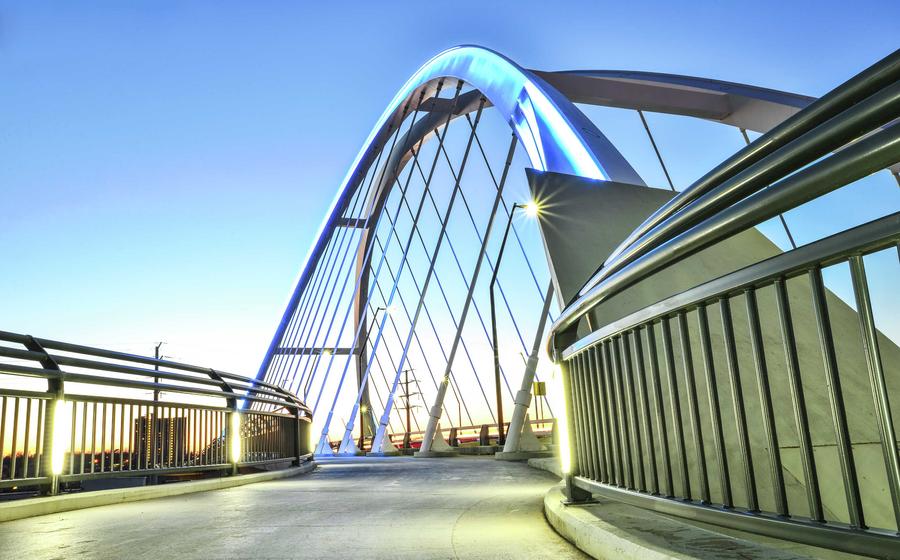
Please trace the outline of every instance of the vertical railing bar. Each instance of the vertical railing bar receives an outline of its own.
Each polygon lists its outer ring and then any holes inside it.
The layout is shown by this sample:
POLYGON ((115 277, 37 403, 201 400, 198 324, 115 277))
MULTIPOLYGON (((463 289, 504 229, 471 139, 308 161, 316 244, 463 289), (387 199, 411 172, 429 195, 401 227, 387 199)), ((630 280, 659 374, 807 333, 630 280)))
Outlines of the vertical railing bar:
POLYGON ((668 316, 662 318, 661 325, 664 359, 665 364, 673 426, 677 449, 679 456, 679 465, 682 477, 683 498, 687 500, 692 499, 692 495, 688 465, 679 391, 675 374, 675 365, 671 334, 671 327, 668 316))
POLYGON ((631 444, 634 451, 635 463, 637 473, 633 478, 637 481, 633 488, 639 491, 646 491, 646 485, 644 473, 644 454, 642 449, 640 425, 637 414, 637 408, 635 396, 633 372, 631 361, 630 344, 628 340, 628 332, 624 332, 619 338, 618 342, 621 359, 624 382, 625 400, 628 410, 628 419, 630 424, 631 444))
POLYGON ((834 345, 829 318, 821 269, 817 267, 809 270, 808 274, 810 282, 816 323, 832 414, 837 448, 839 456, 851 526, 862 528, 866 528, 858 482, 858 479, 847 422, 846 413, 834 345))
POLYGON ((573 356, 570 360, 570 385, 572 393, 573 415, 574 420, 575 434, 577 439, 576 452, 576 460, 579 474, 584 475, 589 474, 585 466, 584 456, 587 446, 587 441, 584 432, 582 414, 583 411, 581 393, 580 374, 580 369, 577 356, 573 356))
POLYGON ((124 403, 120 405, 119 411, 120 415, 119 452, 119 470, 120 472, 124 470, 124 444, 125 422, 125 405, 124 403))
POLYGON ((686 311, 682 310, 677 315, 679 330, 679 339, 686 385, 686 391, 688 399, 688 408, 698 467, 701 501, 705 503, 710 503, 710 493, 706 460, 704 447, 705 442, 700 421, 698 400, 692 350, 687 320, 686 311))
POLYGON ((100 450, 100 472, 103 473, 106 469, 106 446, 107 424, 107 413, 108 403, 103 402, 102 405, 102 416, 100 450))
POLYGON ((635 489, 635 472, 628 409, 625 393, 623 374, 622 358, 617 340, 613 337, 609 342, 611 349, 612 363, 614 378, 615 394, 622 431, 620 442, 625 460, 626 488, 635 489))
POLYGON ((585 444, 583 456, 585 465, 585 471, 592 480, 596 480, 597 476, 592 459, 595 452, 595 443, 592 432, 591 425, 591 412, 589 391, 586 374, 585 353, 581 352, 577 357, 579 365, 579 393, 581 401, 581 428, 585 438, 585 444))
POLYGON ((92 403, 92 421, 91 444, 90 469, 92 475, 95 471, 95 460, 97 437, 97 430, 98 416, 97 412, 98 404, 96 401, 92 403))
POLYGON ((133 404, 129 406, 129 470, 135 470, 135 459, 137 456, 135 435, 136 423, 137 421, 135 413, 135 405, 133 404))
MULTIPOLYGON (((5 448, 6 418, 8 412, 7 399, 6 395, 5 396, 0 397, 0 466, 2 468, 2 463, 5 457, 5 448)), ((3 480, 3 469, 0 468, 0 480, 3 480)))
POLYGON ((608 411, 604 401, 605 389, 603 382, 603 377, 602 362, 598 353, 600 348, 596 345, 589 349, 592 364, 592 376, 596 388, 596 392, 593 399, 596 404, 598 421, 598 433, 600 438, 602 451, 599 457, 602 468, 601 481, 608 484, 612 481, 612 468, 609 448, 610 440, 608 420, 608 411))
POLYGON ((644 365, 644 359, 641 341, 641 327, 637 327, 629 333, 633 340, 632 350, 636 376, 638 383, 638 399, 641 404, 641 415, 644 426, 644 446, 647 451, 648 464, 649 492, 654 495, 659 494, 659 484, 655 448, 653 441, 653 426, 651 420, 649 405, 649 398, 646 386, 646 371, 644 365))
POLYGON ((863 347, 866 355, 873 401, 879 425, 879 432, 885 469, 891 496, 896 527, 900 530, 900 458, 898 454, 897 437, 894 429, 889 392, 887 385, 880 351, 871 298, 864 262, 861 255, 850 256, 850 265, 855 298, 857 305, 863 347))
POLYGON ((656 421, 659 428, 659 441, 663 457, 663 464, 665 468, 666 488, 669 497, 675 496, 670 453, 668 442, 668 430, 666 425, 659 367, 658 362, 658 354, 656 346, 656 339, 652 322, 648 322, 646 326, 648 350, 648 359, 650 366, 651 380, 656 421))
POLYGON ((29 398, 26 399, 25 414, 24 440, 23 447, 23 478, 29 478, 29 469, 30 435, 31 429, 32 403, 33 399, 29 398))
POLYGON ((85 470, 85 454, 87 442, 87 403, 82 401, 82 435, 80 453, 80 465, 79 474, 84 474, 85 470))
MULTIPOLYGON (((74 462, 76 446, 76 433, 77 411, 77 401, 72 401, 72 412, 70 416, 71 420, 70 449, 68 474, 75 474, 75 469, 74 462)), ((48 406, 53 403, 48 402, 48 406)), ((2 449, 2 445, 0 445, 0 449, 2 449)))
POLYGON ((609 414, 610 424, 612 439, 610 446, 612 451, 615 476, 615 484, 621 487, 625 485, 623 459, 621 455, 619 442, 620 434, 619 420, 616 408, 614 404, 615 400, 612 368, 608 342, 603 342, 601 348, 603 356, 603 364, 606 406, 609 414))
POLYGON ((744 470, 748 509, 752 512, 758 511, 757 493, 745 409, 734 335, 732 317, 728 295, 719 299, 727 366, 729 375, 735 419, 744 470))
POLYGON ((777 514, 784 516, 789 515, 787 499, 782 469, 782 465, 772 400, 768 373, 763 345, 756 293, 755 289, 751 288, 745 291, 751 347, 756 371, 758 388, 761 410, 763 418, 763 427, 769 450, 770 465, 773 484, 773 490, 777 514))
POLYGON ((48 401, 42 400, 37 400, 38 408, 37 415, 38 413, 36 428, 37 432, 36 437, 34 476, 39 478, 41 471, 40 465, 44 459, 45 451, 43 447, 43 439, 44 415, 46 406, 48 401))
MULTIPOLYGON (((183 467, 187 465, 189 441, 190 441, 190 435, 187 418, 187 409, 183 406, 179 407, 180 440, 178 453, 179 455, 179 465, 183 467)), ((226 449, 226 453, 230 452, 226 449)))
POLYGON ((18 429, 20 402, 20 397, 14 397, 13 422, 13 426, 11 444, 11 458, 10 479, 12 480, 16 479, 17 465, 18 429))
POLYGON ((716 374, 713 360, 706 303, 700 303, 697 308, 698 316, 698 325, 701 348, 701 353, 707 388, 707 398, 709 405, 711 421, 713 429, 713 440, 719 473, 720 485, 722 493, 722 502, 725 508, 733 508, 733 502, 727 456, 725 452, 724 435, 721 414, 721 405, 719 399, 716 374))
POLYGON ((586 400, 588 416, 588 423, 591 440, 591 454, 590 458, 592 473, 592 480, 600 480, 602 476, 602 471, 599 458, 601 453, 601 437, 597 428, 598 420, 596 401, 598 393, 593 381, 592 368, 590 361, 590 353, 584 350, 581 355, 584 382, 586 389, 586 400))

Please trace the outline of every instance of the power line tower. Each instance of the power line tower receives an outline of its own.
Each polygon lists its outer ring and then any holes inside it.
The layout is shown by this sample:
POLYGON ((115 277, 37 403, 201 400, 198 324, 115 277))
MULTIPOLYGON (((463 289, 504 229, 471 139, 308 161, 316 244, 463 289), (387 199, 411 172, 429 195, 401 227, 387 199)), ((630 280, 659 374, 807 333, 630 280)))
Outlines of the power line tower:
POLYGON ((413 396, 421 395, 421 392, 410 392, 410 383, 415 383, 418 387, 418 380, 414 377, 410 380, 409 372, 415 372, 413 368, 403 370, 404 380, 400 382, 403 386, 403 394, 402 396, 405 406, 400 408, 406 412, 406 431, 403 442, 403 449, 411 449, 410 436, 411 430, 411 409, 420 407, 417 405, 411 405, 410 400, 413 396))

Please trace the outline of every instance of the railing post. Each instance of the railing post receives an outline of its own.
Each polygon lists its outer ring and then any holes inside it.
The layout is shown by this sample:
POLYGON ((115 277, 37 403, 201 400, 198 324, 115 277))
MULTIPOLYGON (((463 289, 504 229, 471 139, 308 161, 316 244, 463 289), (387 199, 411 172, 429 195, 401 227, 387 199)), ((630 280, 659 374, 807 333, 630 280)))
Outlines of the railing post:
MULTIPOLYGON (((41 494, 57 495, 59 491, 59 473, 54 472, 54 447, 57 443, 54 438, 57 407, 59 402, 64 407, 64 385, 61 376, 47 379, 48 385, 47 392, 51 397, 47 405, 43 421, 43 435, 41 445, 42 458, 41 463, 41 473, 35 473, 50 478, 50 484, 41 487, 41 494)), ((40 360, 41 366, 45 369, 60 372, 60 367, 56 362, 46 351, 40 343, 29 335, 23 345, 30 351, 43 353, 45 357, 40 360)), ((15 462, 15 451, 11 459, 15 462)))
POLYGON ((228 404, 229 410, 226 415, 225 444, 231 466, 231 470, 230 474, 233 476, 238 474, 238 464, 240 457, 240 447, 239 449, 240 435, 239 431, 240 423, 240 415, 237 408, 235 399, 228 399, 228 404))
POLYGON ((50 484, 41 488, 41 494, 57 495, 59 491, 59 474, 54 467, 55 446, 60 445, 55 440, 57 413, 57 406, 65 406, 63 383, 61 379, 53 380, 48 378, 48 393, 53 395, 47 404, 43 424, 43 438, 41 449, 42 456, 41 465, 42 475, 50 478, 50 484))
POLYGON ((564 495, 563 505, 573 505, 586 504, 594 502, 592 493, 575 485, 574 472, 577 468, 574 460, 575 444, 575 425, 572 395, 569 388, 571 384, 571 377, 567 384, 566 377, 570 377, 571 373, 567 365, 557 356, 553 356, 553 361, 559 364, 561 377, 562 395, 564 402, 563 420, 566 424, 568 439, 568 444, 560 448, 560 454, 568 454, 568 461, 563 461, 561 464, 565 486, 563 491, 564 495))
POLYGON ((294 440, 295 448, 295 452, 294 466, 298 466, 302 463, 300 459, 303 454, 303 433, 300 415, 300 410, 296 409, 294 414, 295 436, 294 440))

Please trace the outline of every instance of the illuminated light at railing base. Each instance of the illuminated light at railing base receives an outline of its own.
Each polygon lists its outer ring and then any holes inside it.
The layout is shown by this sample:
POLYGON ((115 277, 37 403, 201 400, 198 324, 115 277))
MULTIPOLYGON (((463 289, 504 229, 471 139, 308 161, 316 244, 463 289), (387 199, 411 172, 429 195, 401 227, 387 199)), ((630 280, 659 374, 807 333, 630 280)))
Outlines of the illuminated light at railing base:
POLYGON ((560 401, 562 405, 560 413, 556 423, 558 431, 560 464, 561 470, 564 475, 571 473, 571 452, 569 435, 568 430, 568 415, 565 383, 560 366, 555 364, 554 371, 555 388, 562 397, 560 401))
POLYGON ((236 411, 231 414, 231 430, 232 434, 231 441, 231 462, 236 463, 240 462, 241 453, 240 430, 240 414, 236 411))
POLYGON ((54 408, 52 441, 51 452, 51 471, 53 475, 58 475, 63 472, 65 460, 67 436, 71 423, 71 417, 68 403, 62 399, 57 399, 53 404, 54 408))

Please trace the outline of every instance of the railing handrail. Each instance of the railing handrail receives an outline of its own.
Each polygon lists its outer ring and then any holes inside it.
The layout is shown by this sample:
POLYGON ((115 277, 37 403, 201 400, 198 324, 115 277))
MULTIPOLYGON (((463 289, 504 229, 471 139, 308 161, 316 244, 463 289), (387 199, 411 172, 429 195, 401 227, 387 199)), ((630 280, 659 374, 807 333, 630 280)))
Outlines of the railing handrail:
POLYGON ((241 468, 288 462, 298 465, 310 457, 307 437, 312 418, 308 407, 296 396, 283 389, 239 375, 183 363, 0 331, 0 341, 23 345, 24 349, 0 345, 0 358, 9 358, 13 363, 0 361, 0 380, 7 376, 46 379, 46 391, 0 388, 0 489, 39 488, 41 493, 58 493, 60 485, 98 478, 122 476, 152 476, 217 470, 238 474, 241 468), (99 387, 144 391, 143 396, 122 390, 114 396, 103 395, 99 387), (205 399, 160 398, 160 392, 184 394, 205 399), (263 406, 243 408, 245 402, 263 406))
POLYGON ((811 243, 788 252, 782 253, 694 287, 643 308, 593 331, 559 352, 560 358, 567 359, 581 350, 618 333, 679 310, 688 309, 704 301, 742 291, 780 276, 790 277, 802 274, 813 266, 826 267, 833 261, 845 260, 844 254, 859 252, 868 252, 891 246, 900 240, 900 211, 811 243))
POLYGON ((209 397, 243 400, 281 407, 308 416, 311 411, 300 399, 282 388, 247 377, 218 370, 168 360, 46 339, 0 330, 0 341, 24 344, 34 339, 45 351, 25 350, 0 346, 0 356, 28 361, 39 362, 48 358, 56 364, 150 378, 151 381, 106 377, 5 363, 0 363, 0 373, 15 375, 136 389, 174 392, 209 397), (196 377, 164 370, 148 369, 134 366, 49 353, 47 349, 91 356, 200 374, 206 377, 196 377), (157 382, 151 378, 163 379, 213 387, 217 390, 157 382))
MULTIPOLYGON (((782 122, 758 139, 740 150, 678 194, 656 211, 631 233, 609 256, 598 271, 580 290, 580 294, 584 294, 610 272, 619 269, 640 253, 631 250, 641 246, 641 242, 646 235, 683 209, 746 170, 775 154, 798 139, 894 82, 900 77, 900 49, 866 69, 782 122)), ((790 154, 796 157, 805 157, 801 154, 790 154)))

